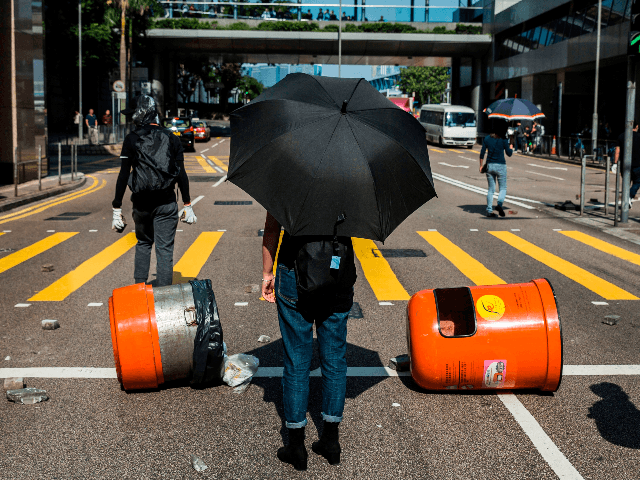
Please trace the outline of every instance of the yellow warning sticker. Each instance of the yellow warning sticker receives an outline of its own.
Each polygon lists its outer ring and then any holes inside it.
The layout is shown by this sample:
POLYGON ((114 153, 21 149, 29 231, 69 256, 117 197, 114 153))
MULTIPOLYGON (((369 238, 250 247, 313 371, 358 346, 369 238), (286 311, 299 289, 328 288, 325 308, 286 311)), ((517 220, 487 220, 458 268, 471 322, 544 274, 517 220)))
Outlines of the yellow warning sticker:
POLYGON ((505 314, 505 303, 501 298, 495 295, 484 295, 477 300, 476 307, 478 314, 484 319, 492 321, 498 320, 505 314))

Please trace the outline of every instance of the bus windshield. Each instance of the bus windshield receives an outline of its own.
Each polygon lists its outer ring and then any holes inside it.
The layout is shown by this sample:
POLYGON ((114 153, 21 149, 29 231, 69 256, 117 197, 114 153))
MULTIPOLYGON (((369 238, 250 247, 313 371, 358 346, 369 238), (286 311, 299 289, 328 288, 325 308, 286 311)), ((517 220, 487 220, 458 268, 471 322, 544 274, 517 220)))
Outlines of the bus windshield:
POLYGON ((449 112, 445 114, 445 127, 476 127, 475 113, 449 112))

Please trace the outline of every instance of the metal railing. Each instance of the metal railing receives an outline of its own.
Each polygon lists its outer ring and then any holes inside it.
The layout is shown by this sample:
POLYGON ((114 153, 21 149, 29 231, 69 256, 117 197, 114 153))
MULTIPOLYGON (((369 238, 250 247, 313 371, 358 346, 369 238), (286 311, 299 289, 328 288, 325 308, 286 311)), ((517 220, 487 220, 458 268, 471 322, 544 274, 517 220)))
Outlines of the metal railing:
POLYGON ((163 0, 159 2, 164 8, 165 18, 220 18, 266 20, 331 21, 339 21, 337 12, 341 7, 343 14, 342 21, 361 21, 426 22, 482 22, 478 19, 485 7, 477 6, 463 7, 459 6, 399 5, 392 1, 385 4, 366 3, 366 0, 357 0, 356 4, 345 0, 342 4, 335 2, 277 2, 271 3, 250 0, 246 2, 220 0, 180 2, 163 0), (318 7, 322 12, 322 19, 317 11, 318 7), (309 15, 311 8, 313 12, 309 15))
POLYGON ((21 166, 26 177, 26 172, 24 172, 26 166, 32 164, 37 164, 37 170, 38 190, 41 191, 42 189, 42 146, 38 145, 38 154, 37 159, 23 161, 19 162, 19 151, 18 147, 14 147, 13 170, 14 197, 18 197, 18 188, 20 176, 19 173, 21 166))
POLYGON ((77 134, 57 133, 59 134, 50 134, 49 139, 49 145, 61 144, 66 146, 71 145, 104 145, 117 144, 123 142, 126 135, 136 128, 134 124, 127 124, 125 125, 99 125, 97 133, 92 139, 89 132, 84 131, 83 138, 79 140, 77 134))
POLYGON ((613 159, 617 141, 608 139, 598 139, 595 153, 592 146, 591 137, 586 138, 578 133, 567 137, 556 137, 552 135, 547 135, 535 137, 528 139, 520 137, 523 140, 519 140, 515 135, 510 136, 510 140, 516 149, 530 154, 542 156, 550 158, 562 158, 566 160, 573 160, 577 163, 581 162, 583 157, 587 156, 587 163, 591 165, 597 165, 604 166, 606 162, 606 157, 613 159), (553 151, 555 141, 555 152, 553 151))

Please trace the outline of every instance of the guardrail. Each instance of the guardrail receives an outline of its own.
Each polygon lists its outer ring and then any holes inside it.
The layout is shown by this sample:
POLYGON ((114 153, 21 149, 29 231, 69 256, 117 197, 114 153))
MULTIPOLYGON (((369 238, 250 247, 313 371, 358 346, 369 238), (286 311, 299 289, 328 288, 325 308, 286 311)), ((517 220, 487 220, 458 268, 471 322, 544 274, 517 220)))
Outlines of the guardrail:
POLYGON ((115 144, 123 142, 126 135, 134 129, 135 125, 129 124, 124 125, 99 125, 97 137, 92 144, 90 133, 85 132, 82 139, 79 140, 77 134, 68 134, 64 133, 54 134, 50 134, 49 139, 49 145, 61 144, 66 146, 71 145, 106 145, 115 144))
POLYGON ((14 148, 13 170, 14 196, 16 197, 18 196, 19 174, 19 168, 30 164, 37 163, 37 168, 38 190, 41 191, 42 189, 42 147, 40 144, 38 147, 38 158, 34 160, 30 160, 18 162, 19 154, 18 146, 14 148))
POLYGON ((593 150, 591 137, 585 137, 580 134, 576 134, 568 137, 556 137, 552 135, 547 135, 535 137, 531 137, 528 141, 524 139, 518 140, 515 135, 510 136, 510 140, 516 149, 521 150, 525 153, 530 153, 537 155, 545 156, 549 158, 562 158, 579 162, 586 156, 588 164, 604 166, 606 162, 606 157, 613 158, 617 141, 606 139, 597 139, 595 155, 593 150), (555 153, 553 153, 554 142, 555 140, 555 153))
POLYGON ((260 1, 203 1, 179 2, 166 0, 158 2, 163 6, 166 18, 217 18, 308 21, 360 21, 427 22, 482 22, 478 19, 485 7, 479 6, 460 7, 419 5, 413 6, 390 4, 382 4, 366 3, 366 0, 359 0, 349 3, 322 2, 316 3, 308 2, 277 2, 271 3, 260 1), (341 6, 343 14, 342 19, 338 18, 341 6), (315 9, 320 9, 321 14, 315 9))

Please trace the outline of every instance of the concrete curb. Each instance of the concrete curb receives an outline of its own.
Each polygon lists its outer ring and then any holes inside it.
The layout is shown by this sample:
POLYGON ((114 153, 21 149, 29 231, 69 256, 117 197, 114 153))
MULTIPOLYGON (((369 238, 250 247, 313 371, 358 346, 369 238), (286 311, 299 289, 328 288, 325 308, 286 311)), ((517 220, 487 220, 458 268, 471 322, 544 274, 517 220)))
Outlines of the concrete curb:
POLYGON ((31 203, 80 188, 86 183, 86 175, 83 178, 78 180, 73 183, 61 186, 53 187, 44 191, 26 195, 23 197, 19 197, 12 201, 7 201, 6 203, 0 204, 0 212, 4 212, 31 203))

